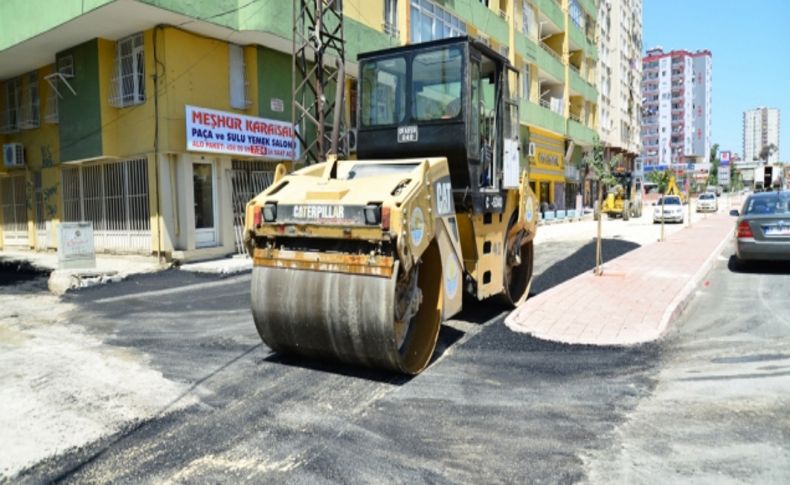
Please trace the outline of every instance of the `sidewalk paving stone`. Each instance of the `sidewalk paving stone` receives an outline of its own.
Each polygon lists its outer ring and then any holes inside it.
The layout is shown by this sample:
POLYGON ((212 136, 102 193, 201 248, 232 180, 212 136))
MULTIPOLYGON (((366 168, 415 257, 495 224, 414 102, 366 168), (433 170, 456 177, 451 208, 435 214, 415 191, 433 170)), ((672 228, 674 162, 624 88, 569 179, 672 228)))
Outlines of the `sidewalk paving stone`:
POLYGON ((596 276, 590 272, 582 274, 527 300, 506 318, 505 323, 512 331, 530 334, 539 339, 577 344, 602 345, 629 345, 649 342, 660 338, 683 310, 729 238, 733 230, 733 219, 725 214, 709 217, 671 235, 664 241, 643 246, 604 264, 602 277, 596 276))

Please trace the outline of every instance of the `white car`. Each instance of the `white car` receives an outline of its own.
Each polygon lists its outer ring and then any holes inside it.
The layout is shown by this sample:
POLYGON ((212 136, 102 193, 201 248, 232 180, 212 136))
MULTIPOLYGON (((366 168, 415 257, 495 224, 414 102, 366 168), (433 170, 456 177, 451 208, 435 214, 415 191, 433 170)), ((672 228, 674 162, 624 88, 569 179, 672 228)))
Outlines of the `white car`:
POLYGON ((714 193, 706 192, 699 195, 697 200, 696 209, 697 212, 718 212, 718 201, 717 197, 714 193))
POLYGON ((653 222, 658 223, 662 221, 667 222, 675 222, 682 223, 684 220, 684 214, 682 202, 679 196, 664 196, 662 205, 662 199, 659 199, 655 204, 653 215, 653 222))

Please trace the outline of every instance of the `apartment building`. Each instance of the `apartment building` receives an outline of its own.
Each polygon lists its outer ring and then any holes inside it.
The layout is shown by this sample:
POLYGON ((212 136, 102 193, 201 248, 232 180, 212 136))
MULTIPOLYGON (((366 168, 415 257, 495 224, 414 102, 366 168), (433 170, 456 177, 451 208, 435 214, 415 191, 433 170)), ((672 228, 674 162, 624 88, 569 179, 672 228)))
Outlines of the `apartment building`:
POLYGON ((676 50, 665 52, 660 47, 649 50, 642 61, 643 70, 642 91, 643 100, 642 119, 642 157, 647 171, 654 167, 688 170, 688 164, 708 162, 711 142, 712 56, 709 50, 688 51, 676 50))
MULTIPOLYGON (((0 18, 15 18, 0 33, 0 142, 4 149, 4 163, 0 170, 0 244, 45 250, 57 248, 57 225, 62 221, 92 221, 97 251, 155 253, 181 260, 207 258, 242 251, 241 230, 244 203, 270 182, 275 164, 296 159, 300 148, 292 142, 291 21, 295 2, 259 0, 203 1, 167 0, 43 0, 34 8, 23 0, 0 2, 0 18), (211 140, 211 126, 226 123, 241 127, 239 140, 211 140), (37 15, 43 7, 49 15, 37 15)), ((598 8, 593 0, 347 0, 343 2, 348 95, 346 110, 350 125, 355 125, 356 56, 358 52, 461 35, 475 37, 508 57, 520 73, 521 105, 522 165, 529 168, 534 189, 542 201, 561 207, 574 200, 581 183, 574 164, 592 144, 597 129, 596 46, 593 42, 598 8)))
POLYGON ((767 164, 774 164, 778 162, 779 156, 780 110, 775 108, 760 107, 744 112, 743 123, 743 151, 744 155, 743 160, 748 163, 761 162, 760 155, 763 148, 773 144, 778 149, 768 156, 767 164))
POLYGON ((611 154, 619 153, 623 155, 626 169, 633 169, 633 161, 641 152, 641 133, 640 129, 642 105, 641 85, 642 81, 642 0, 603 0, 598 9, 598 23, 600 35, 598 37, 599 59, 598 67, 599 115, 598 133, 602 142, 609 149, 611 154))

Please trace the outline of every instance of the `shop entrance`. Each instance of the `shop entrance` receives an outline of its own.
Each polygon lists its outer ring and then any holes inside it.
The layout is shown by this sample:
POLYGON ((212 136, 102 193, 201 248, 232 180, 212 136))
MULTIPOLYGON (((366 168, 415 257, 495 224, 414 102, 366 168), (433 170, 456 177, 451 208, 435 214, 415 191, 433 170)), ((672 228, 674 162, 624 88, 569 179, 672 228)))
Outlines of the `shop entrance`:
POLYGON ((214 161, 193 162, 193 179, 194 213, 196 244, 197 248, 216 246, 218 243, 216 218, 216 179, 214 161))

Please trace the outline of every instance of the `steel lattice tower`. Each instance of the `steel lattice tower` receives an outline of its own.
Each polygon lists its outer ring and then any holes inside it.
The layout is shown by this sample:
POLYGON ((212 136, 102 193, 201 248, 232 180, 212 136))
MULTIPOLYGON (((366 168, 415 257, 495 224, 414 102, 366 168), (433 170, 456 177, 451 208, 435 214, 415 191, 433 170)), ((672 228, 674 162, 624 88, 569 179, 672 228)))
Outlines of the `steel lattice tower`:
POLYGON ((308 164, 323 161, 328 153, 340 154, 343 149, 340 139, 344 133, 343 112, 343 100, 345 65, 342 0, 300 0, 294 4, 293 25, 293 58, 292 81, 293 105, 292 114, 296 140, 301 144, 302 150, 298 162, 308 164))

